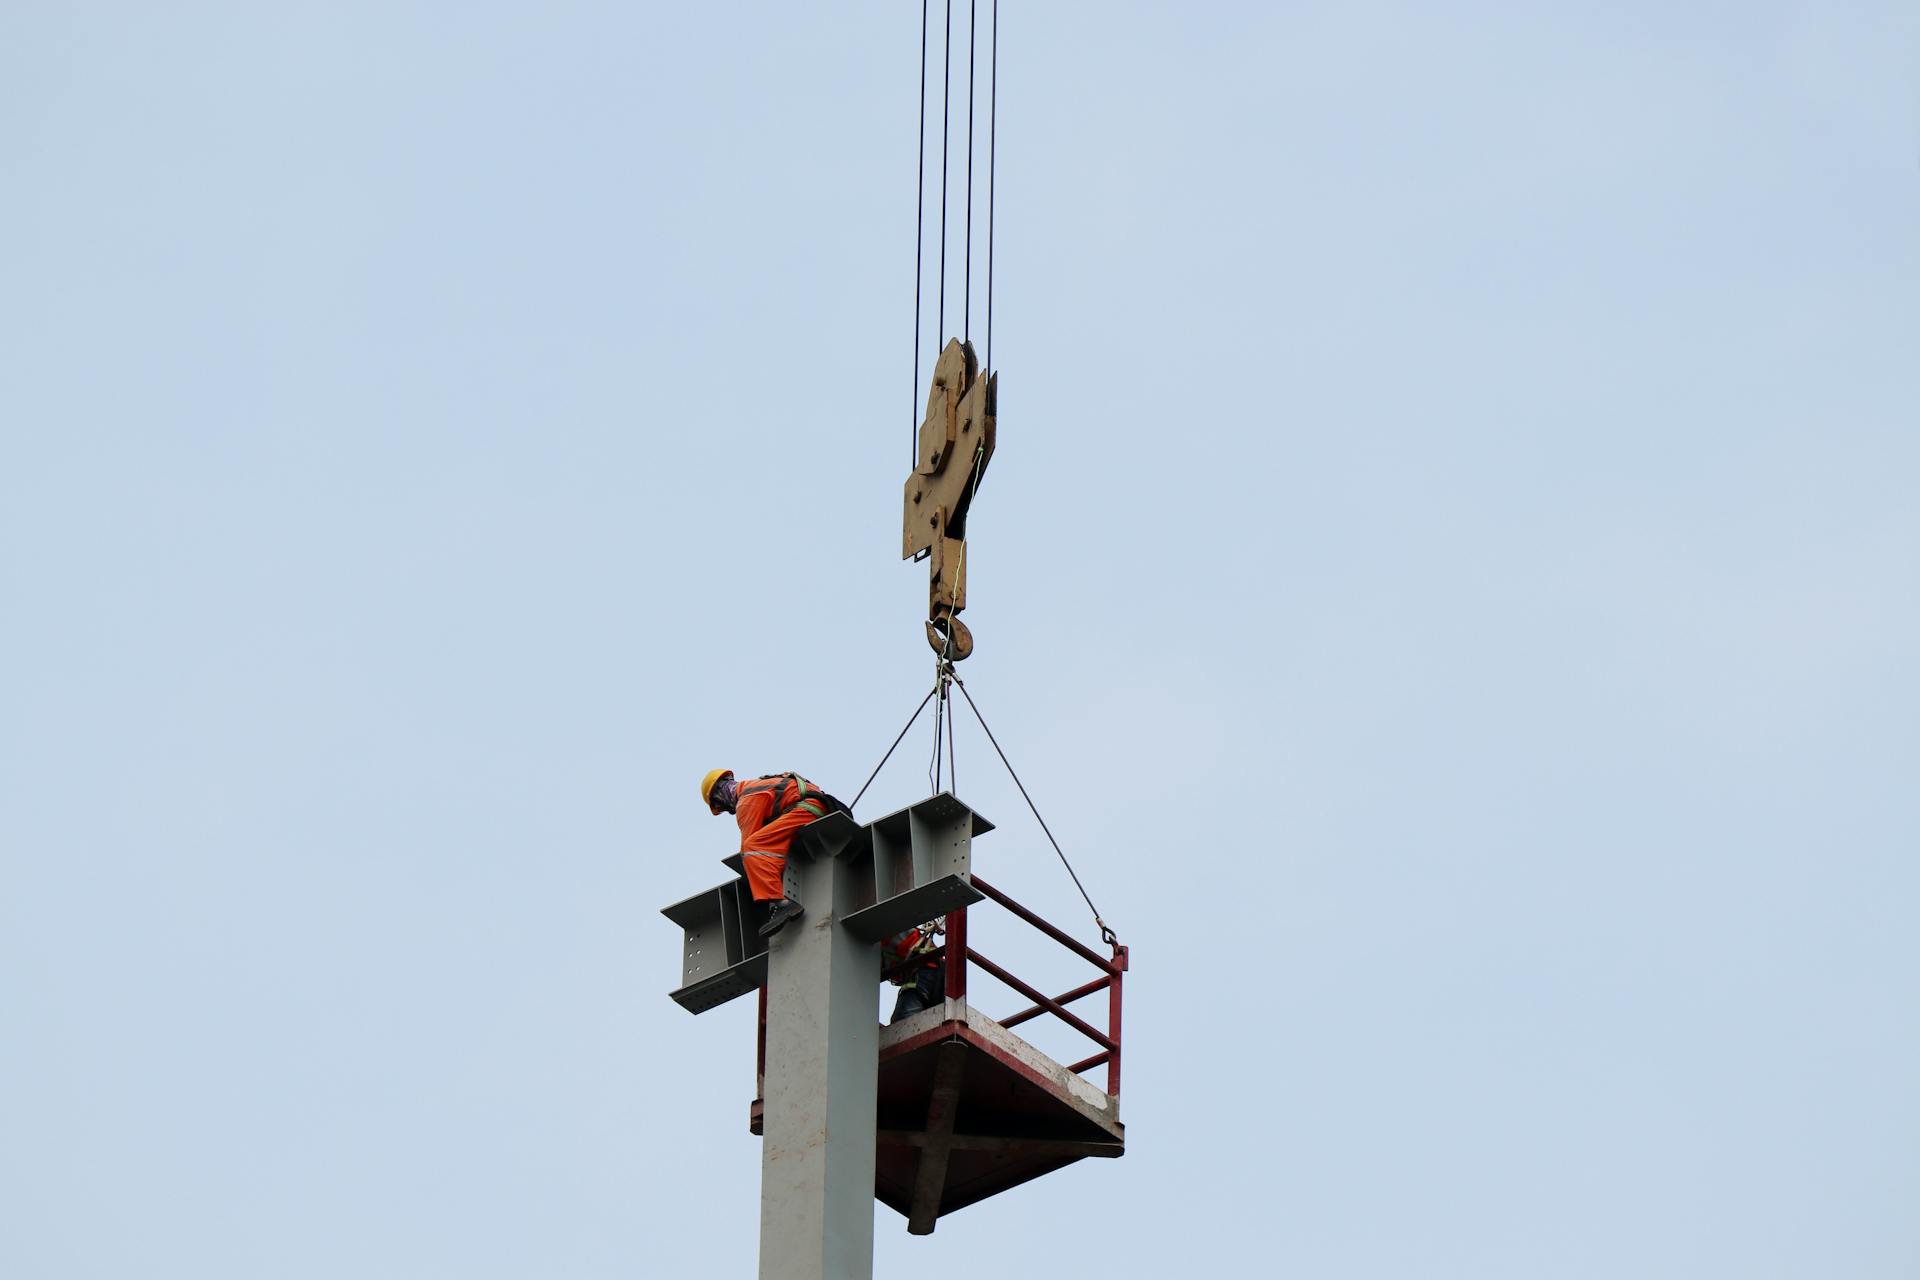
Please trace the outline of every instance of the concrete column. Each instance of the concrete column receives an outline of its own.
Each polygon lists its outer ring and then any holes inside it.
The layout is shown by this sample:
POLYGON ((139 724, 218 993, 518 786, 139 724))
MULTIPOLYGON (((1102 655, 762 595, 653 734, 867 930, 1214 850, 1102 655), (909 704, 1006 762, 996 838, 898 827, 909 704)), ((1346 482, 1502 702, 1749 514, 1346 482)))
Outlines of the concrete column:
POLYGON ((806 914, 772 937, 769 952, 761 1222, 760 1280, 870 1280, 872 1273, 876 1142, 879 950, 849 934, 841 919, 855 907, 847 847, 810 856, 797 846, 788 863, 789 891, 805 906, 806 914))

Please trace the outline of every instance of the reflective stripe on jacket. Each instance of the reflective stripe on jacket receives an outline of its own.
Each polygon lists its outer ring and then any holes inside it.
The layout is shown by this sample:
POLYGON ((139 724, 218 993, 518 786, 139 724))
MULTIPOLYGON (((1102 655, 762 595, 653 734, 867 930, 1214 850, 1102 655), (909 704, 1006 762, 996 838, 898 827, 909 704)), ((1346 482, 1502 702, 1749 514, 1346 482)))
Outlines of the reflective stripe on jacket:
POLYGON ((743 840, 742 853, 786 854, 796 831, 808 822, 826 815, 827 807, 818 797, 820 789, 797 774, 785 773, 754 778, 738 784, 735 811, 743 840), (793 822, 780 822, 790 814, 799 819, 793 822))

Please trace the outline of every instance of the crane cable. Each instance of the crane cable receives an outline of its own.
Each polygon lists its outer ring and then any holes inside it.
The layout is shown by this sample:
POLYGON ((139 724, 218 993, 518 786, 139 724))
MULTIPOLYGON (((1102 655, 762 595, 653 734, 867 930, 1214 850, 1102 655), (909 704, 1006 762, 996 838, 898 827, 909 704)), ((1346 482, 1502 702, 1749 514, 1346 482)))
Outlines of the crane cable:
POLYGON ((911 466, 918 467, 918 455, 920 328, 922 303, 925 179, 926 56, 928 17, 928 0, 923 0, 921 29, 918 157, 916 185, 915 288, 913 326, 913 395, 911 417, 912 442, 910 448, 911 466))
POLYGON ((936 324, 936 336, 944 334, 944 308, 946 288, 947 206, 948 185, 948 154, 951 130, 950 123, 951 88, 951 28, 952 0, 946 0, 945 36, 943 44, 943 135, 941 169, 941 206, 938 305, 936 324))
POLYGON ((1038 810, 1027 790, 991 731, 962 680, 950 669, 947 676, 960 690, 1002 762, 1088 907, 1105 943, 1110 946, 1118 945, 1117 935, 1105 922, 1066 855, 1038 810))
POLYGON ((973 167, 976 148, 974 144, 974 126, 976 114, 974 104, 975 70, 975 55, 977 28, 977 0, 969 0, 969 24, 968 67, 966 201, 963 266, 963 342, 970 339, 971 271, 971 254, 973 211, 973 167))
MULTIPOLYGON (((949 660, 941 658, 933 688, 924 696, 907 723, 896 737, 857 794, 848 809, 855 808, 926 708, 938 696, 943 705, 947 700, 946 684, 957 686, 986 736, 1090 911, 1104 943, 1110 947, 1119 945, 1117 935, 1105 921, 1084 885, 983 716, 969 691, 949 660)), ((935 729, 935 766, 937 770, 942 713, 937 710, 935 729)), ((948 751, 952 752, 952 715, 947 711, 944 716, 948 751)))
POLYGON ((931 691, 924 697, 907 723, 883 756, 849 806, 849 810, 854 809, 905 737, 933 697, 936 691, 931 691))
MULTIPOLYGON (((856 795, 853 804, 857 805, 930 702, 935 703, 933 752, 929 765, 929 781, 938 793, 942 776, 941 746, 944 733, 948 786, 957 785, 957 772, 948 684, 956 685, 1090 911, 1105 944, 1117 947, 1118 938, 1103 918, 954 667, 951 655, 954 632, 949 628, 946 650, 937 656, 935 682, 856 795)), ((922 0, 916 194, 914 350, 913 355, 914 397, 911 424, 913 466, 919 464, 921 322, 923 313, 926 147, 926 88, 929 0, 922 0)), ((998 0, 992 0, 989 63, 989 151, 985 289, 985 370, 992 377, 993 295, 997 160, 997 98, 998 0)), ((944 343, 952 77, 952 0, 944 0, 940 237, 935 340, 944 343)), ((969 0, 966 170, 963 269, 963 341, 970 341, 972 227, 974 206, 975 100, 978 0, 969 0)), ((978 482, 985 449, 977 453, 969 495, 978 482)))
MULTIPOLYGON (((924 302, 927 78, 930 19, 929 0, 922 0, 917 137, 914 310, 912 328, 912 399, 910 403, 910 456, 918 466, 918 435, 923 413, 920 383, 924 302)), ((944 0, 943 87, 939 252, 937 260, 936 347, 944 347, 944 310, 946 297, 952 78, 952 0, 944 0)), ((986 239, 984 368, 992 372, 992 354, 997 151, 997 84, 998 0, 992 0, 989 64, 989 158, 986 239)), ((977 0, 969 0, 967 119, 963 269, 963 340, 970 341, 972 228, 974 208, 975 108, 977 25, 977 0)))
POLYGON ((993 266, 996 143, 997 137, 997 64, 998 0, 993 0, 990 57, 989 163, 988 185, 989 191, 987 229, 986 312, 985 366, 991 378, 994 367, 992 360, 993 266))

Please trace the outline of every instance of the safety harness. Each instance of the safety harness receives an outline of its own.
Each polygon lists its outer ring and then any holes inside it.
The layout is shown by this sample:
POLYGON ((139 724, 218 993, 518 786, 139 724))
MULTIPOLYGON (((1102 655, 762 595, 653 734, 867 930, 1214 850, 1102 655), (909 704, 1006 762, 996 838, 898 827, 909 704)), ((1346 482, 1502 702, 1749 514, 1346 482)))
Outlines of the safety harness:
POLYGON ((825 817, 828 811, 826 803, 820 798, 826 794, 796 773, 789 772, 760 778, 739 788, 738 797, 768 792, 772 797, 773 802, 767 819, 760 825, 767 825, 795 809, 803 810, 817 819, 825 817), (783 804, 789 781, 797 786, 796 799, 790 804, 783 804))
POLYGON ((919 970, 937 964, 944 955, 945 944, 937 935, 944 930, 940 921, 930 921, 895 935, 883 947, 883 979, 900 987, 913 984, 919 970))

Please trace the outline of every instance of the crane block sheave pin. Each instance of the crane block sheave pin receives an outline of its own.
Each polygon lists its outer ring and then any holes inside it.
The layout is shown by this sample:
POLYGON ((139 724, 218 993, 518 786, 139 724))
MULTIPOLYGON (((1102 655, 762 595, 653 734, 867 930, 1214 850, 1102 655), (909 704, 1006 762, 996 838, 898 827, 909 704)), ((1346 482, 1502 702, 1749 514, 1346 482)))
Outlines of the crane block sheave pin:
POLYGON ((950 660, 964 660, 973 650, 972 634, 958 616, 966 604, 966 523, 971 501, 994 451, 998 375, 980 369, 971 343, 951 339, 935 364, 925 414, 919 429, 915 466, 904 488, 903 558, 931 558, 927 637, 932 649, 950 660))

